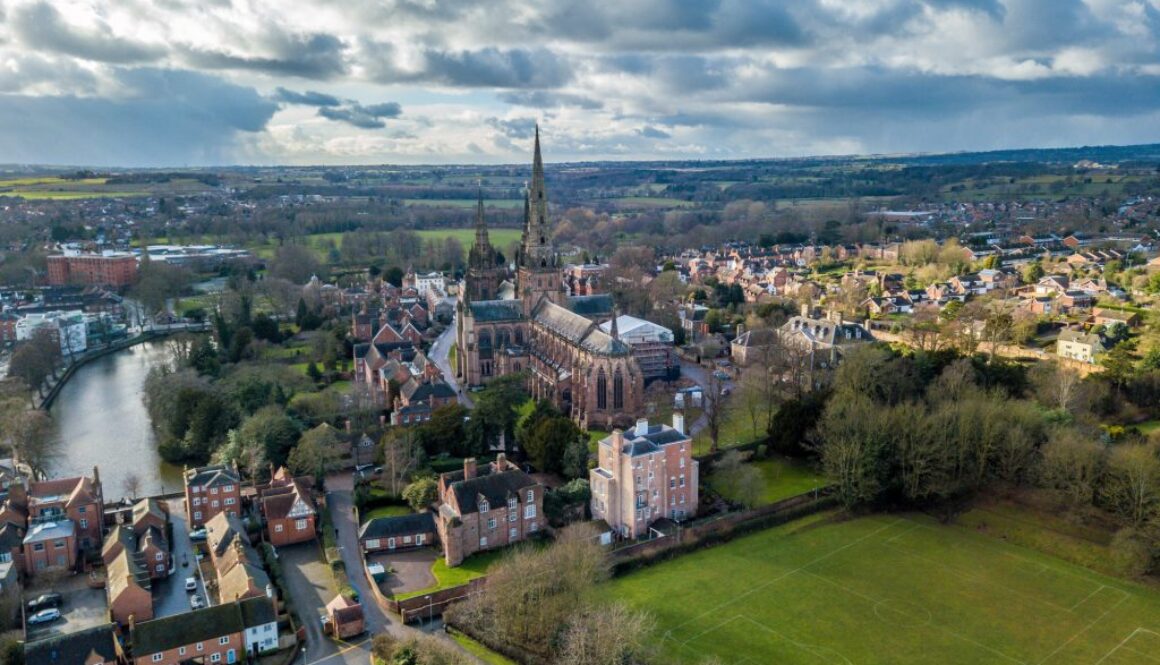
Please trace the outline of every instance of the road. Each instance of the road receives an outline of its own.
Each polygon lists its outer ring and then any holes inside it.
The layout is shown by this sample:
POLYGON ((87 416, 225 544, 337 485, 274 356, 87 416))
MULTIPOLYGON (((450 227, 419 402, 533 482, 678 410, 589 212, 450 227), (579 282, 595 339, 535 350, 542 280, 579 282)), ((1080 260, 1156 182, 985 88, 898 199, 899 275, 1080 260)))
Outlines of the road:
MULTIPOLYGON (((369 662, 372 635, 385 631, 401 640, 419 634, 420 630, 405 625, 397 618, 384 612, 371 594, 362 565, 351 496, 352 476, 348 471, 327 476, 327 502, 337 534, 336 541, 345 563, 349 581, 358 593, 364 610, 367 633, 349 642, 334 641, 323 635, 319 618, 324 612, 324 607, 336 594, 329 568, 321 558, 318 543, 308 543, 279 549, 289 592, 307 629, 307 644, 305 652, 295 663, 309 665, 364 665, 369 662)), ((437 622, 425 630, 461 651, 460 647, 440 630, 442 624, 437 622)), ((468 654, 477 663, 483 662, 468 654)))
POLYGON ((457 391, 459 403, 468 408, 473 408, 474 404, 468 392, 462 389, 456 378, 454 368, 450 367, 449 357, 450 349, 454 345, 457 320, 453 318, 451 323, 435 341, 428 352, 428 358, 432 360, 441 371, 446 382, 457 391))
MULTIPOLYGON (((711 378, 712 371, 699 364, 680 358, 681 373, 682 377, 690 379, 706 390, 713 383, 717 383, 722 388, 727 388, 732 392, 735 388, 735 384, 731 379, 724 382, 711 378)), ((707 426, 708 422, 707 414, 703 413, 692 423, 688 425, 689 436, 694 436, 707 426)))

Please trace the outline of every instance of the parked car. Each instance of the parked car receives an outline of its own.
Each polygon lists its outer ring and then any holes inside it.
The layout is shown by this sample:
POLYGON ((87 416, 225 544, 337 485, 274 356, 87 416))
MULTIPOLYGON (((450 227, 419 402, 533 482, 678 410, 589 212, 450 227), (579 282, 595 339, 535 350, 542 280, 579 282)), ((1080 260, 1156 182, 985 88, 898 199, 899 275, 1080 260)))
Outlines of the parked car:
POLYGON ((721 370, 713 372, 714 377, 722 381, 726 381, 730 378, 728 373, 721 370))
POLYGON ((54 608, 59 607, 63 602, 63 598, 60 593, 50 592, 41 595, 27 603, 27 608, 30 613, 35 613, 45 609, 54 608))
POLYGON ((190 577, 185 578, 185 591, 196 591, 198 587, 196 577, 190 577))
POLYGON ((189 535, 191 541, 202 541, 206 540, 207 536, 207 532, 205 528, 200 528, 189 531, 189 535))
POLYGON ((50 608, 39 611, 28 617, 27 623, 30 625, 34 625, 54 622, 62 617, 59 610, 55 608, 50 608))
POLYGON ((205 607, 205 603, 199 594, 191 594, 190 597, 190 605, 192 609, 200 609, 205 607))

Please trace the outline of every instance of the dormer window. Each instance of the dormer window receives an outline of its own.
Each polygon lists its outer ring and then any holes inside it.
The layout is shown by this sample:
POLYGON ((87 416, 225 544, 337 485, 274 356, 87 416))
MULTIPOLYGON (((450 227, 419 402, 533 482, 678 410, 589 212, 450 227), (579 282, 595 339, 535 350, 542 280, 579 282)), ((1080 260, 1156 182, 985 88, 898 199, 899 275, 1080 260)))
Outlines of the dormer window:
POLYGON ((515 510, 517 505, 517 498, 513 497, 508 499, 508 508, 512 510, 515 510))
POLYGON ((484 513, 489 512, 489 505, 486 499, 479 501, 479 512, 484 513))

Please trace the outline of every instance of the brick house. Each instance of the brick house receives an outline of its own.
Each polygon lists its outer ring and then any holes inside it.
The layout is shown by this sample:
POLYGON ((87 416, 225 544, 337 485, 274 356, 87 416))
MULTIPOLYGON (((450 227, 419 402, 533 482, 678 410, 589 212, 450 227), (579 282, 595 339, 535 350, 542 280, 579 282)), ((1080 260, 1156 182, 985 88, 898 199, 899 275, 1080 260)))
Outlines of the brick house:
POLYGON ((410 515, 376 518, 368 521, 360 527, 359 538, 364 553, 372 553, 382 551, 395 551, 432 545, 436 538, 436 529, 434 517, 429 511, 410 515))
POLYGON ((240 518, 224 513, 219 513, 206 524, 207 536, 206 544, 217 576, 218 594, 221 602, 226 602, 269 595, 273 592, 269 577, 262 566, 261 558, 251 544, 243 523, 240 518))
POLYGON ((544 522, 542 506, 544 487, 512 463, 501 453, 496 460, 480 469, 473 458, 465 459, 463 470, 444 473, 439 478, 439 503, 436 523, 447 564, 454 567, 474 553, 502 547, 526 540, 528 536, 539 531, 544 522))
POLYGON ((317 510, 304 481, 292 477, 286 468, 282 467, 273 475, 270 485, 261 491, 261 510, 266 519, 268 536, 272 544, 277 547, 313 540, 316 536, 316 524, 317 510))
POLYGON ((131 621, 148 621, 154 617, 152 598, 150 573, 141 557, 133 551, 122 549, 107 566, 106 590, 110 615, 114 621, 123 626, 129 625, 131 621))
POLYGON ((168 576, 171 564, 169 547, 163 531, 154 526, 150 527, 137 537, 137 552, 148 569, 151 579, 161 579, 168 576))
POLYGON ((201 527, 216 515, 223 512, 235 516, 240 513, 241 488, 239 475, 236 466, 215 465, 198 468, 186 468, 184 474, 185 493, 187 518, 191 528, 201 527))
POLYGON ((127 527, 123 525, 116 525, 111 529, 102 549, 102 561, 107 566, 124 551, 134 552, 136 548, 136 538, 132 531, 127 527))
POLYGON ((83 550, 99 550, 102 542, 103 496, 98 467, 94 467, 94 476, 59 479, 30 483, 27 493, 27 510, 30 523, 67 520, 73 523, 78 547, 83 550))
POLYGON ((238 663, 244 660, 247 647, 245 640, 245 619, 240 603, 227 603, 149 621, 131 623, 129 629, 130 665, 181 665, 186 663, 225 664, 238 663))
POLYGON ((331 629, 332 636, 337 639, 346 639, 361 634, 365 631, 365 618, 362 605, 340 594, 327 604, 325 609, 328 623, 331 629))
POLYGON ((48 571, 75 570, 78 550, 75 525, 71 520, 63 519, 57 522, 45 521, 32 524, 24 537, 22 551, 25 571, 29 576, 48 571))
POLYGON ((594 519, 602 519, 623 538, 635 538, 647 534, 649 526, 658 519, 682 520, 696 514, 699 495, 698 462, 692 458, 693 443, 684 430, 683 415, 674 414, 674 427, 663 425, 650 425, 646 419, 638 420, 636 427, 626 432, 616 430, 598 444, 598 466, 590 470, 591 508, 594 519))
POLYGON ((163 533, 169 518, 168 507, 164 502, 151 498, 139 500, 132 508, 132 527, 135 534, 140 535, 151 527, 161 529, 163 533))

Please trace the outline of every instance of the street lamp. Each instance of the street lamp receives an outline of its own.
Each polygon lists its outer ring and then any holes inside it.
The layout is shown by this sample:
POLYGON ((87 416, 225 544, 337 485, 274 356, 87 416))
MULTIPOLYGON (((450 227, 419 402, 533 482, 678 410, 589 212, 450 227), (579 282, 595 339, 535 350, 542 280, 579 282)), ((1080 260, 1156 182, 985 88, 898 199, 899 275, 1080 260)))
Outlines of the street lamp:
POLYGON ((428 627, 433 619, 433 611, 431 599, 431 595, 427 595, 424 599, 428 601, 427 605, 428 609, 428 627))

